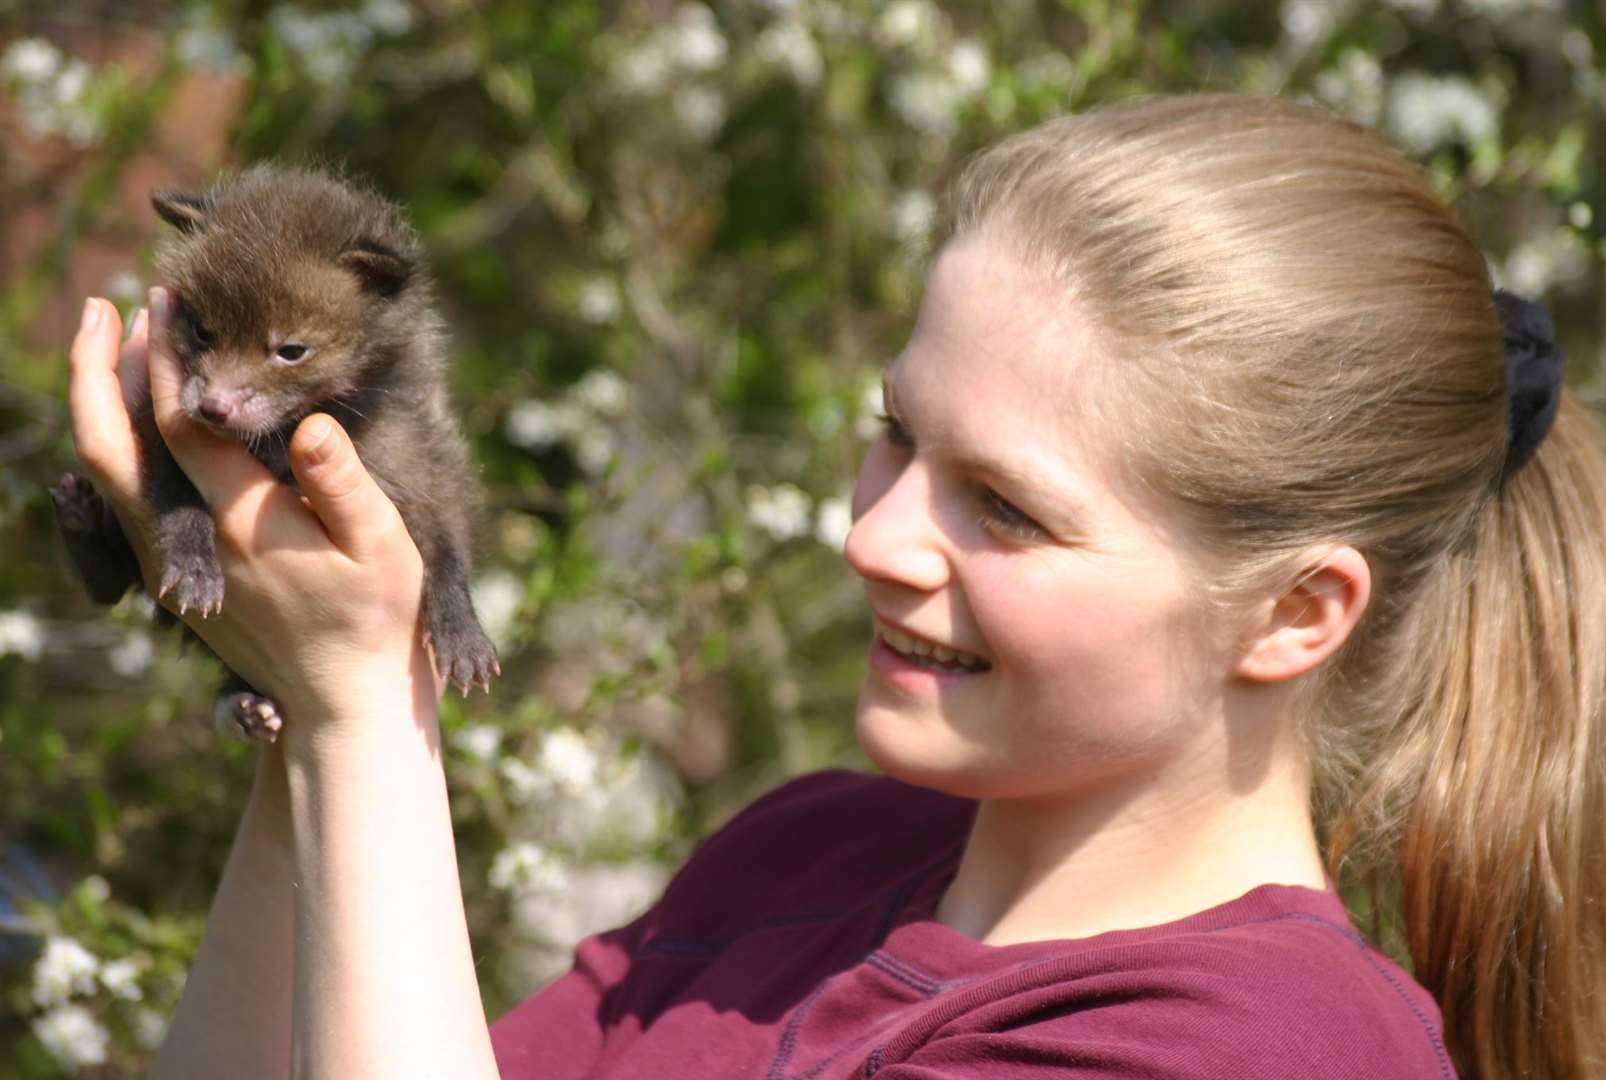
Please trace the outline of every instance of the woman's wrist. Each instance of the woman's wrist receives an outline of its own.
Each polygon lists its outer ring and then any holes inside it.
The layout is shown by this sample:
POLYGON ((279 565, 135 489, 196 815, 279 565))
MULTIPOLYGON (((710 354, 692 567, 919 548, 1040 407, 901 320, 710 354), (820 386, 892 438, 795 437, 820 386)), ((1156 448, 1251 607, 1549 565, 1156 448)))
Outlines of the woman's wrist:
POLYGON ((287 765, 322 757, 337 759, 353 754, 360 756, 396 738, 424 734, 433 740, 438 732, 438 708, 441 690, 427 651, 419 644, 408 661, 402 662, 376 654, 307 679, 301 693, 280 702, 287 719, 279 741, 287 765))

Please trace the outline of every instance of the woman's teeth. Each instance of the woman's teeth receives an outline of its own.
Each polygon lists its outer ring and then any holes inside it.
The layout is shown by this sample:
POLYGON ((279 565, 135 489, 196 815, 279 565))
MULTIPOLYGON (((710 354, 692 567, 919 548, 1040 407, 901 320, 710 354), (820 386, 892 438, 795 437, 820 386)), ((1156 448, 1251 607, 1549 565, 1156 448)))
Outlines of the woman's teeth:
POLYGON ((953 670, 976 671, 984 669, 989 665, 979 657, 909 636, 883 625, 878 627, 880 635, 892 650, 920 665, 937 670, 953 670))

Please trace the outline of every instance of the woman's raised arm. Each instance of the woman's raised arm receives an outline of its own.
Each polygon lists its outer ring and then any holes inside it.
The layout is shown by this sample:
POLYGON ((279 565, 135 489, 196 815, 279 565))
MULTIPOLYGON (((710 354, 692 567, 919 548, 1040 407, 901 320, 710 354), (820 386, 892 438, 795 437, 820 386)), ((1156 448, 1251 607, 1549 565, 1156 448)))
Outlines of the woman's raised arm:
MULTIPOLYGON (((285 1014, 290 1015, 295 1076, 496 1076, 466 930, 441 761, 436 709, 441 690, 418 627, 422 563, 398 513, 364 470, 348 437, 330 417, 315 416, 301 423, 289 455, 302 493, 278 483, 240 446, 189 420, 178 403, 182 372, 167 347, 168 296, 152 290, 148 358, 151 395, 161 436, 213 511, 226 589, 222 613, 187 621, 231 667, 278 704, 287 721, 278 746, 264 750, 259 776, 186 998, 158 1066, 174 1075, 251 1075, 261 1052, 283 1076, 285 1014), (217 1055, 237 1052, 245 1066, 216 1069, 217 1055)), ((80 458, 125 525, 150 581, 152 562, 139 481, 138 453, 117 375, 117 319, 109 304, 92 299, 73 351, 72 408, 80 458)))

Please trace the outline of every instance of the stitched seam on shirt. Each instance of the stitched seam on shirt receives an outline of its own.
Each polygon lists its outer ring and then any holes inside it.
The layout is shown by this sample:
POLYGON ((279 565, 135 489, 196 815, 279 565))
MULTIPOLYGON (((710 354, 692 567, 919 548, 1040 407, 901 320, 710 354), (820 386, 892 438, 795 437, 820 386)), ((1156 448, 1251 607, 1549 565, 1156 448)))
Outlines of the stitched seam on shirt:
POLYGON ((921 993, 925 998, 930 998, 944 989, 944 984, 920 977, 916 974, 902 970, 888 959, 885 954, 878 951, 869 954, 865 961, 895 980, 921 993))
POLYGON ((784 1080, 784 1069, 794 1050, 803 1020, 815 1002, 823 993, 827 985, 835 979, 834 975, 821 981, 797 1007, 789 1018, 775 1056, 766 1074, 766 1080, 784 1080))
POLYGON ((1297 912, 1289 912, 1278 916, 1239 923, 1234 927, 1275 921, 1292 920, 1313 923, 1336 932, 1356 947, 1370 967, 1386 981, 1416 1018, 1436 1057, 1442 1077, 1446 1080, 1455 1080, 1444 1044, 1427 1017, 1396 978, 1374 955, 1364 938, 1351 927, 1338 924, 1323 917, 1297 912))

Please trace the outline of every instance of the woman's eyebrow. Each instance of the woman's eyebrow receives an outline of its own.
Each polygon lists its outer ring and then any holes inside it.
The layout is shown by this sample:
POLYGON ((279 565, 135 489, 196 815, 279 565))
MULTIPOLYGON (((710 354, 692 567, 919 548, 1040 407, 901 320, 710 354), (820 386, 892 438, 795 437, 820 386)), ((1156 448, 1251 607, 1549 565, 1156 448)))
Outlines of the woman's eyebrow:
MULTIPOLYGON (((1041 470, 1017 464, 986 454, 963 442, 944 441, 940 448, 944 457, 957 468, 1001 485, 1022 496, 1031 495, 1035 509, 1053 513, 1055 520, 1056 531, 1082 533, 1092 518, 1086 504, 1063 483, 1041 470)), ((893 365, 889 364, 882 376, 883 410, 914 434, 914 423, 898 406, 894 388, 893 365)))

